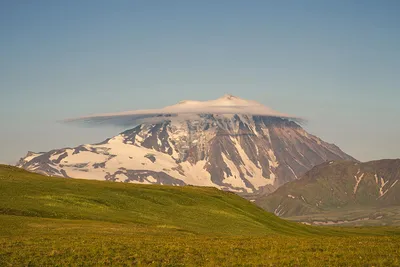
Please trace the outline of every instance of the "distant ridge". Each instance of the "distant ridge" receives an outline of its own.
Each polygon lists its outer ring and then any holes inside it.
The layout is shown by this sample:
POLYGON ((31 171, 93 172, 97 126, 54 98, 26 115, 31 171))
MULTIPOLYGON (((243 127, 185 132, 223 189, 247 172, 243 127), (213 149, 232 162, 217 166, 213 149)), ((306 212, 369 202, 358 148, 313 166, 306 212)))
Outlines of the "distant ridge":
POLYGON ((364 209, 374 211, 395 207, 400 208, 400 159, 386 159, 363 163, 359 163, 344 161, 331 161, 315 167, 304 175, 301 179, 287 183, 268 196, 259 198, 256 203, 268 211, 273 212, 277 215, 285 217, 307 215, 314 215, 337 212, 342 215, 359 212, 364 209))

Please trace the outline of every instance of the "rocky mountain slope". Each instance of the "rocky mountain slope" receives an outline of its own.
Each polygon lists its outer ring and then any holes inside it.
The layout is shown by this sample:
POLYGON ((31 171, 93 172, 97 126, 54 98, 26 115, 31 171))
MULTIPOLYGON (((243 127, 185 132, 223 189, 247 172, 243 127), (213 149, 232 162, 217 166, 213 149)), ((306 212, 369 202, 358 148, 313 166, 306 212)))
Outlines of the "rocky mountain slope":
POLYGON ((342 215, 351 212, 360 212, 365 209, 369 209, 373 208, 376 212, 378 208, 384 209, 395 206, 400 206, 400 159, 395 160, 381 160, 364 163, 360 163, 344 161, 330 161, 315 167, 304 175, 301 179, 287 183, 268 196, 259 198, 256 203, 268 211, 274 212, 277 215, 286 217, 313 214, 319 214, 329 212, 336 212, 342 215))
MULTIPOLYGON (((308 133, 297 123, 288 117, 275 115, 230 114, 205 114, 176 114, 172 117, 165 113, 162 119, 153 118, 150 122, 143 122, 137 126, 98 144, 80 146, 73 148, 58 149, 42 153, 29 152, 27 156, 21 159, 16 166, 32 171, 48 175, 78 178, 83 177, 91 179, 150 184, 213 186, 221 189, 249 195, 268 193, 287 182, 295 180, 316 165, 332 160, 355 160, 350 156, 344 153, 335 145, 327 143, 308 133)), ((238 110, 230 107, 243 107, 247 105, 253 109, 257 102, 246 100, 231 96, 225 96, 219 99, 211 101, 213 107, 229 107, 231 112, 238 110)), ((184 101, 177 105, 202 106, 201 102, 184 101)))

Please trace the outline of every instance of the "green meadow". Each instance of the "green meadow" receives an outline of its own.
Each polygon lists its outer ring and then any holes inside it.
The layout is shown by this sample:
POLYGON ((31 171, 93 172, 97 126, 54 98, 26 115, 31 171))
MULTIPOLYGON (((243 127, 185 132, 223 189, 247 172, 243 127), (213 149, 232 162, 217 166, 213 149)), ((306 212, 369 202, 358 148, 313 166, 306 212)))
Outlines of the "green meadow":
POLYGON ((31 173, 13 167, 0 165, 0 266, 400 266, 400 227, 313 227, 281 219, 232 193, 220 191, 214 188, 185 186, 179 187, 132 184, 49 177, 31 173))

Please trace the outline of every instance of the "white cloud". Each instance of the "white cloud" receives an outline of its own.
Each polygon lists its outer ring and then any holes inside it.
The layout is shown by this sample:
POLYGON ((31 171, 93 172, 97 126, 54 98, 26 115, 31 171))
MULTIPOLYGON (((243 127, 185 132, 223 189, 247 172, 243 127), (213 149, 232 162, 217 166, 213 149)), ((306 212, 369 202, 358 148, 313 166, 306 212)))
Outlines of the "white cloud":
POLYGON ((179 102, 178 104, 158 109, 139 110, 116 113, 101 114, 77 118, 65 120, 64 122, 81 122, 86 124, 99 125, 109 125, 122 126, 133 125, 145 122, 157 122, 167 120, 169 116, 186 116, 202 114, 236 114, 262 116, 277 117, 291 119, 297 121, 302 121, 302 119, 297 117, 275 111, 253 100, 246 100, 230 95, 226 95, 218 99, 207 101, 196 101, 188 100, 179 102))

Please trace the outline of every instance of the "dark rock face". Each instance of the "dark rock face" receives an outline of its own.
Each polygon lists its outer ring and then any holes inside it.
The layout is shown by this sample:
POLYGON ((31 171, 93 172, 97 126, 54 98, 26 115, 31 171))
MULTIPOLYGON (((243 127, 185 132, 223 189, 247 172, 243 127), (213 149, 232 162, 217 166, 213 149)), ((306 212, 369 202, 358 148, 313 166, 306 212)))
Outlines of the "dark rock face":
POLYGON ((149 159, 152 163, 155 163, 156 161, 156 157, 152 154, 148 154, 144 156, 149 159))
POLYGON ((125 170, 121 169, 113 174, 107 174, 105 177, 106 180, 114 181, 129 182, 131 181, 136 182, 152 184, 169 185, 176 185, 180 186, 187 185, 182 181, 174 178, 163 172, 145 171, 125 170), (120 174, 124 174, 127 178, 125 180, 121 180, 115 176, 120 174))
POLYGON ((224 190, 230 190, 248 196, 269 193, 285 183, 295 180, 316 165, 332 160, 355 160, 337 147, 309 134, 296 123, 287 119, 272 117, 237 115, 220 115, 206 114, 189 118, 172 117, 160 123, 139 125, 101 143, 51 151, 46 153, 30 153, 18 163, 18 166, 36 172, 67 177, 86 177, 90 179, 98 179, 128 182, 182 185, 188 184, 219 187, 224 190))

